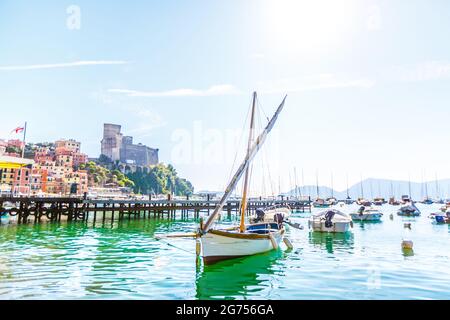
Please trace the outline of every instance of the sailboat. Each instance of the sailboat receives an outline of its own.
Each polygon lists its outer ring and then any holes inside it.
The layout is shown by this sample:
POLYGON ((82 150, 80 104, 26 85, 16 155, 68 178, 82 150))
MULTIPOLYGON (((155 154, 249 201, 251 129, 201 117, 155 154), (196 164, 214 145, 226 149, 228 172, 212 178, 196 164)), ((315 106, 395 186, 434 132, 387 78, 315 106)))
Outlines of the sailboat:
POLYGON ((428 182, 424 182, 425 190, 425 197, 421 203, 423 204, 427 204, 428 205, 433 204, 433 201, 430 197, 429 199, 428 190, 428 182))
POLYGON ((348 174, 347 175, 347 188, 346 192, 347 198, 346 196, 345 204, 349 205, 353 204, 354 201, 351 198, 349 194, 349 189, 348 174))
POLYGON ((317 197, 315 201, 313 203, 313 207, 318 208, 327 208, 331 206, 330 202, 329 202, 324 199, 320 198, 320 194, 318 178, 318 172, 316 172, 316 191, 317 197))
MULTIPOLYGON (((262 146, 271 130, 273 129, 279 115, 284 107, 286 97, 285 97, 267 126, 253 144, 253 135, 255 120, 256 92, 253 95, 253 100, 250 129, 247 154, 244 160, 232 178, 227 187, 224 194, 213 212, 205 223, 201 222, 198 232, 200 247, 197 252, 201 251, 204 263, 211 264, 223 260, 253 255, 278 249, 285 233, 285 229, 281 220, 268 223, 258 223, 245 225, 245 215, 247 208, 247 201, 249 181, 249 170, 250 164, 262 146), (240 211, 240 225, 229 228, 211 228, 214 222, 222 211, 225 204, 228 198, 236 187, 240 179, 245 174, 242 200, 240 211)), ((288 243, 287 238, 284 242, 288 243)))

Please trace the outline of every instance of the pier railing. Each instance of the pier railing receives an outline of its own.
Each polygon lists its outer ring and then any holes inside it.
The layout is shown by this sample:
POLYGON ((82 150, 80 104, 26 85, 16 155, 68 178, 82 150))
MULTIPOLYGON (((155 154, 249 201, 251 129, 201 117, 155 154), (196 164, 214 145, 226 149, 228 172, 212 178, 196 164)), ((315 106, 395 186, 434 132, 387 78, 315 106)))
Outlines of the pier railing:
MULTIPOLYGON (((127 200, 96 200, 80 198, 62 198, 23 197, 1 196, 0 201, 0 220, 11 216, 19 223, 66 220, 71 221, 87 221, 92 215, 95 222, 100 217, 103 221, 107 218, 112 220, 119 219, 162 217, 176 218, 176 212, 181 213, 182 218, 192 215, 197 219, 202 212, 210 213, 216 206, 219 201, 211 200, 137 200, 133 199, 127 200)), ((249 200, 247 212, 249 215, 258 208, 277 206, 288 206, 292 209, 311 212, 311 200, 284 199, 278 200, 259 199, 259 200, 249 200)), ((229 216, 238 213, 240 208, 240 200, 229 200, 222 211, 229 216)))

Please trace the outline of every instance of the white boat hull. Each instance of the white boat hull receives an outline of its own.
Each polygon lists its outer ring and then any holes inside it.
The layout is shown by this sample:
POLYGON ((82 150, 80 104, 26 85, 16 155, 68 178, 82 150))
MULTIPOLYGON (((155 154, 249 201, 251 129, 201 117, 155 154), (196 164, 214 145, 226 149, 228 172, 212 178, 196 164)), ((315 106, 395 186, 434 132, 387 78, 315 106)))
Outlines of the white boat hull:
MULTIPOLYGON (((269 237, 264 237, 252 239, 241 238, 237 237, 220 235, 212 232, 209 232, 200 238, 202 249, 202 254, 204 262, 208 264, 223 260, 253 255, 270 251, 277 248, 281 241, 285 230, 279 230, 281 231, 272 233, 273 239, 276 243, 276 248, 269 237)), ((229 234, 238 235, 240 234, 237 232, 231 233, 229 234)))
POLYGON ((349 231, 351 227, 351 222, 334 222, 332 226, 333 227, 326 227, 325 225, 325 221, 321 221, 315 220, 317 221, 310 220, 310 228, 315 232, 321 232, 340 233, 344 233, 349 231))
POLYGON ((349 231, 352 226, 353 228, 353 223, 351 218, 348 214, 341 212, 337 210, 329 210, 327 211, 321 212, 312 216, 309 220, 309 228, 316 232, 344 233, 349 231), (329 214, 332 214, 330 220, 331 224, 327 227, 327 219, 329 214))
POLYGON ((361 215, 357 213, 350 214, 350 215, 353 221, 380 221, 382 215, 379 213, 363 214, 361 215))

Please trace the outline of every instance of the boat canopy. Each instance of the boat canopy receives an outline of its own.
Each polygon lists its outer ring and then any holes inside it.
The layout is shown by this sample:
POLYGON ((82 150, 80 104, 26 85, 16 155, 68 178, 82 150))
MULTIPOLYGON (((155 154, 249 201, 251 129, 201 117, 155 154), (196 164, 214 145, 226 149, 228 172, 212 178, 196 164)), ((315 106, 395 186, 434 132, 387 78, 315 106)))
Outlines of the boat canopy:
POLYGON ((27 166, 33 165, 34 161, 30 159, 21 158, 6 156, 0 156, 0 169, 18 169, 27 166))

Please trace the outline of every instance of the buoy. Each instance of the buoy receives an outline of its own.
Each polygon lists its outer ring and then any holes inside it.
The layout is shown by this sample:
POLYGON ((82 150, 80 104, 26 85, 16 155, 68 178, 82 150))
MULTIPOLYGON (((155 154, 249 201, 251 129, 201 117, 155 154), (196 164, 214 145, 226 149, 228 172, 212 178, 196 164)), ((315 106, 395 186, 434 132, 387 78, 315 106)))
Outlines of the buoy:
POLYGON ((411 250, 413 249, 413 241, 409 240, 403 240, 402 243, 402 249, 411 250))
POLYGON ((291 242, 288 238, 284 237, 283 240, 283 241, 288 248, 289 249, 293 249, 293 246, 291 242))

